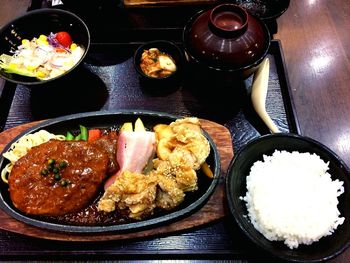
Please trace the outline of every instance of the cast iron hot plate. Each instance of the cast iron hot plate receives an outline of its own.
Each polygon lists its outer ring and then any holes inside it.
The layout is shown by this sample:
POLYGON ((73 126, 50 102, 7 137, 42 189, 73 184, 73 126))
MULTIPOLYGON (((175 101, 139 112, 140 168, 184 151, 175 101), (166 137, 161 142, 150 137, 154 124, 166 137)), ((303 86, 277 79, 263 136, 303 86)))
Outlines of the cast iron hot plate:
MULTIPOLYGON (((69 232, 91 233, 117 231, 134 231, 137 229, 145 228, 170 222, 184 217, 192 213, 204 205, 208 198, 213 193, 219 179, 220 165, 220 158, 218 152, 214 143, 208 134, 204 131, 204 135, 208 139, 211 148, 211 152, 207 160, 214 174, 214 179, 211 179, 202 174, 198 174, 198 190, 193 192, 186 193, 185 200, 175 209, 166 213, 155 213, 153 216, 141 221, 128 222, 121 224, 95 225, 75 225, 57 222, 44 218, 37 218, 26 215, 16 209, 11 202, 8 190, 8 185, 2 182, 0 188, 0 206, 4 211, 18 220, 28 224, 42 228, 60 231, 69 232)), ((147 128, 150 129, 155 125, 159 123, 169 123, 180 117, 157 112, 145 111, 130 111, 105 111, 76 114, 62 117, 46 121, 29 129, 17 137, 5 147, 4 152, 8 150, 11 144, 17 140, 22 136, 29 133, 33 133, 41 129, 44 129, 55 134, 66 134, 67 131, 77 130, 80 124, 90 128, 99 128, 118 127, 125 122, 134 122, 139 116, 147 128)), ((2 170, 8 161, 2 157, 0 160, 0 169, 2 170)))

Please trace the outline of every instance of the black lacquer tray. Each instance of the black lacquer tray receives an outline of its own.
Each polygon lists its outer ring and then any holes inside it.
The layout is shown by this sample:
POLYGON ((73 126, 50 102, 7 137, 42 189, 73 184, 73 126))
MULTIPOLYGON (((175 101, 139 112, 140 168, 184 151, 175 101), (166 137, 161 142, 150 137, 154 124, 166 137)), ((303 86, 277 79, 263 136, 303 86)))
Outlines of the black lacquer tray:
MULTIPOLYGON (((169 87, 161 91, 144 87, 137 76, 132 63, 133 53, 140 44, 157 39, 172 40, 181 47, 181 35, 184 24, 200 7, 194 7, 144 10, 140 9, 130 11, 123 9, 121 1, 116 6, 107 10, 97 10, 92 14, 82 13, 82 18, 86 20, 91 32, 92 44, 88 55, 81 70, 69 81, 56 86, 34 89, 6 82, 0 90, 0 130, 8 129, 28 122, 56 117, 68 114, 105 110, 133 109, 158 111, 178 115, 189 115, 211 120, 226 126, 231 133, 234 150, 237 151, 249 141, 269 132, 252 108, 250 98, 250 94, 252 78, 247 79, 244 83, 201 83, 194 80, 191 75, 185 75, 181 85, 169 87)), ((0 244, 6 244, 0 251, 0 259, 71 259, 187 259, 238 259, 240 263, 252 258, 261 260, 264 255, 249 241, 229 217, 188 231, 163 236, 124 241, 90 243, 50 241, 27 237, 0 231, 0 244)), ((282 47, 278 40, 272 40, 268 56, 270 60, 270 68, 269 85, 266 104, 267 110, 282 132, 300 133, 296 117, 287 74, 285 68, 282 47)), ((31 10, 45 6, 46 1, 33 0, 31 10)), ((277 24, 273 23, 271 35, 277 31, 277 24)))

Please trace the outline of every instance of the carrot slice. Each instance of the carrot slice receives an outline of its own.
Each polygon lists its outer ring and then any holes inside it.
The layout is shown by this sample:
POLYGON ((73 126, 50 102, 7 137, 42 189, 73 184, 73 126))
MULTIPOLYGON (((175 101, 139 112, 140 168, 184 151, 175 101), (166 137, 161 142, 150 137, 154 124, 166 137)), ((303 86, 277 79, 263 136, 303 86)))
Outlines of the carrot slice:
POLYGON ((214 176, 213 172, 212 172, 210 167, 206 162, 202 164, 201 168, 205 175, 209 177, 209 178, 213 178, 214 176))
POLYGON ((57 48, 54 50, 58 53, 66 53, 67 51, 65 49, 61 48, 57 48))
POLYGON ((101 130, 97 129, 90 129, 88 132, 88 142, 92 142, 100 138, 102 133, 101 130))

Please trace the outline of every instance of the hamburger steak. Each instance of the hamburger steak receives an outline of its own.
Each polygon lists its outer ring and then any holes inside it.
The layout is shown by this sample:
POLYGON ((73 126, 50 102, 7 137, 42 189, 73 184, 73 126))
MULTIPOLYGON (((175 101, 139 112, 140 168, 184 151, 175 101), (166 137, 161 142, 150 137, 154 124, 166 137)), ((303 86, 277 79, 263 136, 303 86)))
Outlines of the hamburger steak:
POLYGON ((117 172, 119 168, 117 161, 116 152, 117 154, 117 147, 118 135, 116 131, 112 131, 93 142, 91 143, 103 149, 107 152, 109 159, 109 163, 107 171, 107 174, 111 175, 117 172))
POLYGON ((80 141, 67 141, 51 140, 33 148, 24 156, 15 163, 9 177, 9 186, 10 196, 14 206, 26 214, 48 216, 57 216, 76 212, 81 210, 90 204, 96 197, 104 181, 109 163, 108 153, 100 147, 91 143, 80 141))

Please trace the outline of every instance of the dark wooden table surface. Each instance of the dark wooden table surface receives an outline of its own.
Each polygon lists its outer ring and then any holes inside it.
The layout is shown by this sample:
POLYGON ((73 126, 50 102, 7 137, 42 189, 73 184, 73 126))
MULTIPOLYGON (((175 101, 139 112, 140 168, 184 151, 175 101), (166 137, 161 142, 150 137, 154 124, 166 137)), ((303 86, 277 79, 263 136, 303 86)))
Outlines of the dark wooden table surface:
MULTIPOLYGON (((273 37, 281 41, 291 89, 291 95, 295 108, 295 115, 298 121, 301 134, 320 141, 335 152, 350 166, 350 37, 350 0, 291 0, 290 6, 286 13, 278 19, 278 31, 273 37)), ((176 259, 180 258, 193 259, 230 259, 242 262, 260 262, 265 255, 254 247, 242 234, 232 221, 224 220, 194 230, 164 236, 134 240, 96 243, 70 243, 37 239, 23 236, 4 231, 0 232, 0 259, 89 259, 176 259), (239 236, 240 240, 229 238, 232 236, 239 236), (224 237, 221 233, 228 233, 224 237)), ((27 0, 1 0, 0 17, 0 25, 21 14, 25 13, 31 1, 27 0)), ((350 248, 342 254, 328 262, 350 262, 350 248)), ((5 82, 0 80, 0 92, 5 82)), ((267 257, 268 263, 273 260, 267 257)))

